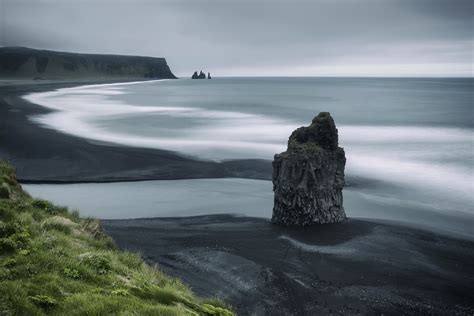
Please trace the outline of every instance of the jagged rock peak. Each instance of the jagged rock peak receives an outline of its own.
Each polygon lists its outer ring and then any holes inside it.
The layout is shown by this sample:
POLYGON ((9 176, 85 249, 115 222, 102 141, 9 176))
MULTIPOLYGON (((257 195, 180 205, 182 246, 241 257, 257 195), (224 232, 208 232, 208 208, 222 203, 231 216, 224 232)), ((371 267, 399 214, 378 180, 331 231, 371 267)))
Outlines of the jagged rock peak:
POLYGON ((343 203, 342 189, 344 185, 345 154, 343 149, 338 146, 338 133, 333 119, 328 112, 322 112, 314 118, 310 126, 299 128, 292 133, 289 139, 287 151, 275 155, 273 163, 273 176, 274 204, 272 222, 276 224, 287 226, 304 226, 308 225, 340 222, 346 219, 343 203))
POLYGON ((201 70, 199 73, 199 75, 197 71, 194 72, 191 78, 194 79, 206 79, 206 77, 205 73, 201 70))
POLYGON ((291 135, 288 142, 288 148, 295 146, 307 143, 312 143, 324 149, 331 150, 338 148, 338 131, 335 125, 334 121, 329 112, 321 112, 312 120, 312 124, 307 127, 301 127, 295 130, 291 135))

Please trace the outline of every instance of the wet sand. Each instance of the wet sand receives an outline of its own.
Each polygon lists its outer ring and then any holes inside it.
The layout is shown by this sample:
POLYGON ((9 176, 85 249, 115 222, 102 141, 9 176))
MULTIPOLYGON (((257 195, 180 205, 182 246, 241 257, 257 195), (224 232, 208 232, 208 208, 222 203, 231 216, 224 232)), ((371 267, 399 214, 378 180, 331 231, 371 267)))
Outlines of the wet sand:
POLYGON ((260 179, 271 179, 271 162, 263 160, 250 160, 228 161, 219 163, 194 159, 170 151, 127 147, 109 143, 100 143, 60 133, 54 130, 44 128, 30 121, 27 117, 51 111, 26 101, 20 97, 28 93, 46 91, 73 86, 108 82, 93 82, 77 81, 73 82, 29 81, 0 81, 0 159, 6 159, 17 167, 18 178, 24 183, 60 183, 83 182, 107 182, 170 179, 214 178, 237 177, 260 179))
POLYGON ((124 220, 103 220, 104 230, 113 237, 120 248, 140 252, 148 263, 158 265, 165 272, 180 278, 198 294, 204 296, 218 296, 234 306, 240 315, 272 315, 381 314, 388 315, 415 314, 446 315, 451 314, 466 315, 474 313, 474 242, 442 236, 426 231, 409 228, 389 222, 350 219, 345 223, 310 227, 302 229, 290 229, 274 226, 264 219, 226 215, 212 215, 195 217, 124 220))

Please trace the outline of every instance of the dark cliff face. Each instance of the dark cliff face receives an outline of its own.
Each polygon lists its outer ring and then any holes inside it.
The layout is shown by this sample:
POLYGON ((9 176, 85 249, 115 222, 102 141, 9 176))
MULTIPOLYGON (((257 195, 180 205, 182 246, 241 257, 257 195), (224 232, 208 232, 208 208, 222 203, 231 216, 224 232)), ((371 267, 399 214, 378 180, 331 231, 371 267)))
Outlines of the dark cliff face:
POLYGON ((117 55, 81 54, 40 50, 18 47, 4 47, 0 49, 0 78, 35 79, 123 79, 131 78, 134 79, 176 79, 164 58, 117 55))
POLYGON ((343 149, 338 146, 338 134, 333 120, 329 113, 323 112, 314 118, 310 126, 299 128, 293 132, 289 139, 287 151, 276 155, 273 162, 273 173, 274 205, 272 223, 288 226, 294 225, 299 226, 339 222, 346 218, 343 206, 342 190, 344 183, 345 154, 343 149))

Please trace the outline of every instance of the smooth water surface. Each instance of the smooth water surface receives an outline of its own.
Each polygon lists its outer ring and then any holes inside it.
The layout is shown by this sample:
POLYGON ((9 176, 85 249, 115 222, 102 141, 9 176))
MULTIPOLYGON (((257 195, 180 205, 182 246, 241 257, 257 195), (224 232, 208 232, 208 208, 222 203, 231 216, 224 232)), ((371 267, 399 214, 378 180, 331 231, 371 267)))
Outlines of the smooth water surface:
MULTIPOLYGON (((272 185, 270 181, 243 179, 195 179, 191 180, 173 180, 155 181, 58 185, 52 184, 23 185, 25 189, 34 196, 51 200, 60 205, 66 205, 73 209, 80 209, 82 215, 110 219, 149 218, 158 217, 193 216, 211 214, 233 214, 256 217, 271 218, 273 203, 272 185)), ((348 216, 399 221, 434 230, 438 232, 453 233, 473 238, 474 216, 464 213, 454 211, 438 210, 428 205, 422 205, 393 197, 379 196, 376 188, 344 188, 344 205, 348 216)))

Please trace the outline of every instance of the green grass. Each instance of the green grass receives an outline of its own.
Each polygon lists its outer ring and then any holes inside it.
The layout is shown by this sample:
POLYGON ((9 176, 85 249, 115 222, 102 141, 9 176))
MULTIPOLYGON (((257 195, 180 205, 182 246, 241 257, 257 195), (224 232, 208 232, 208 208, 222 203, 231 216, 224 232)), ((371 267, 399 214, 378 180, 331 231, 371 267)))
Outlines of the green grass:
POLYGON ((188 288, 178 280, 165 275, 156 268, 146 265, 138 254, 117 250, 112 239, 103 233, 98 220, 89 218, 81 218, 77 212, 70 212, 65 208, 54 205, 50 202, 31 198, 16 181, 14 168, 4 162, 0 163, 0 315, 234 315, 230 308, 218 300, 205 300, 196 298, 188 288))

